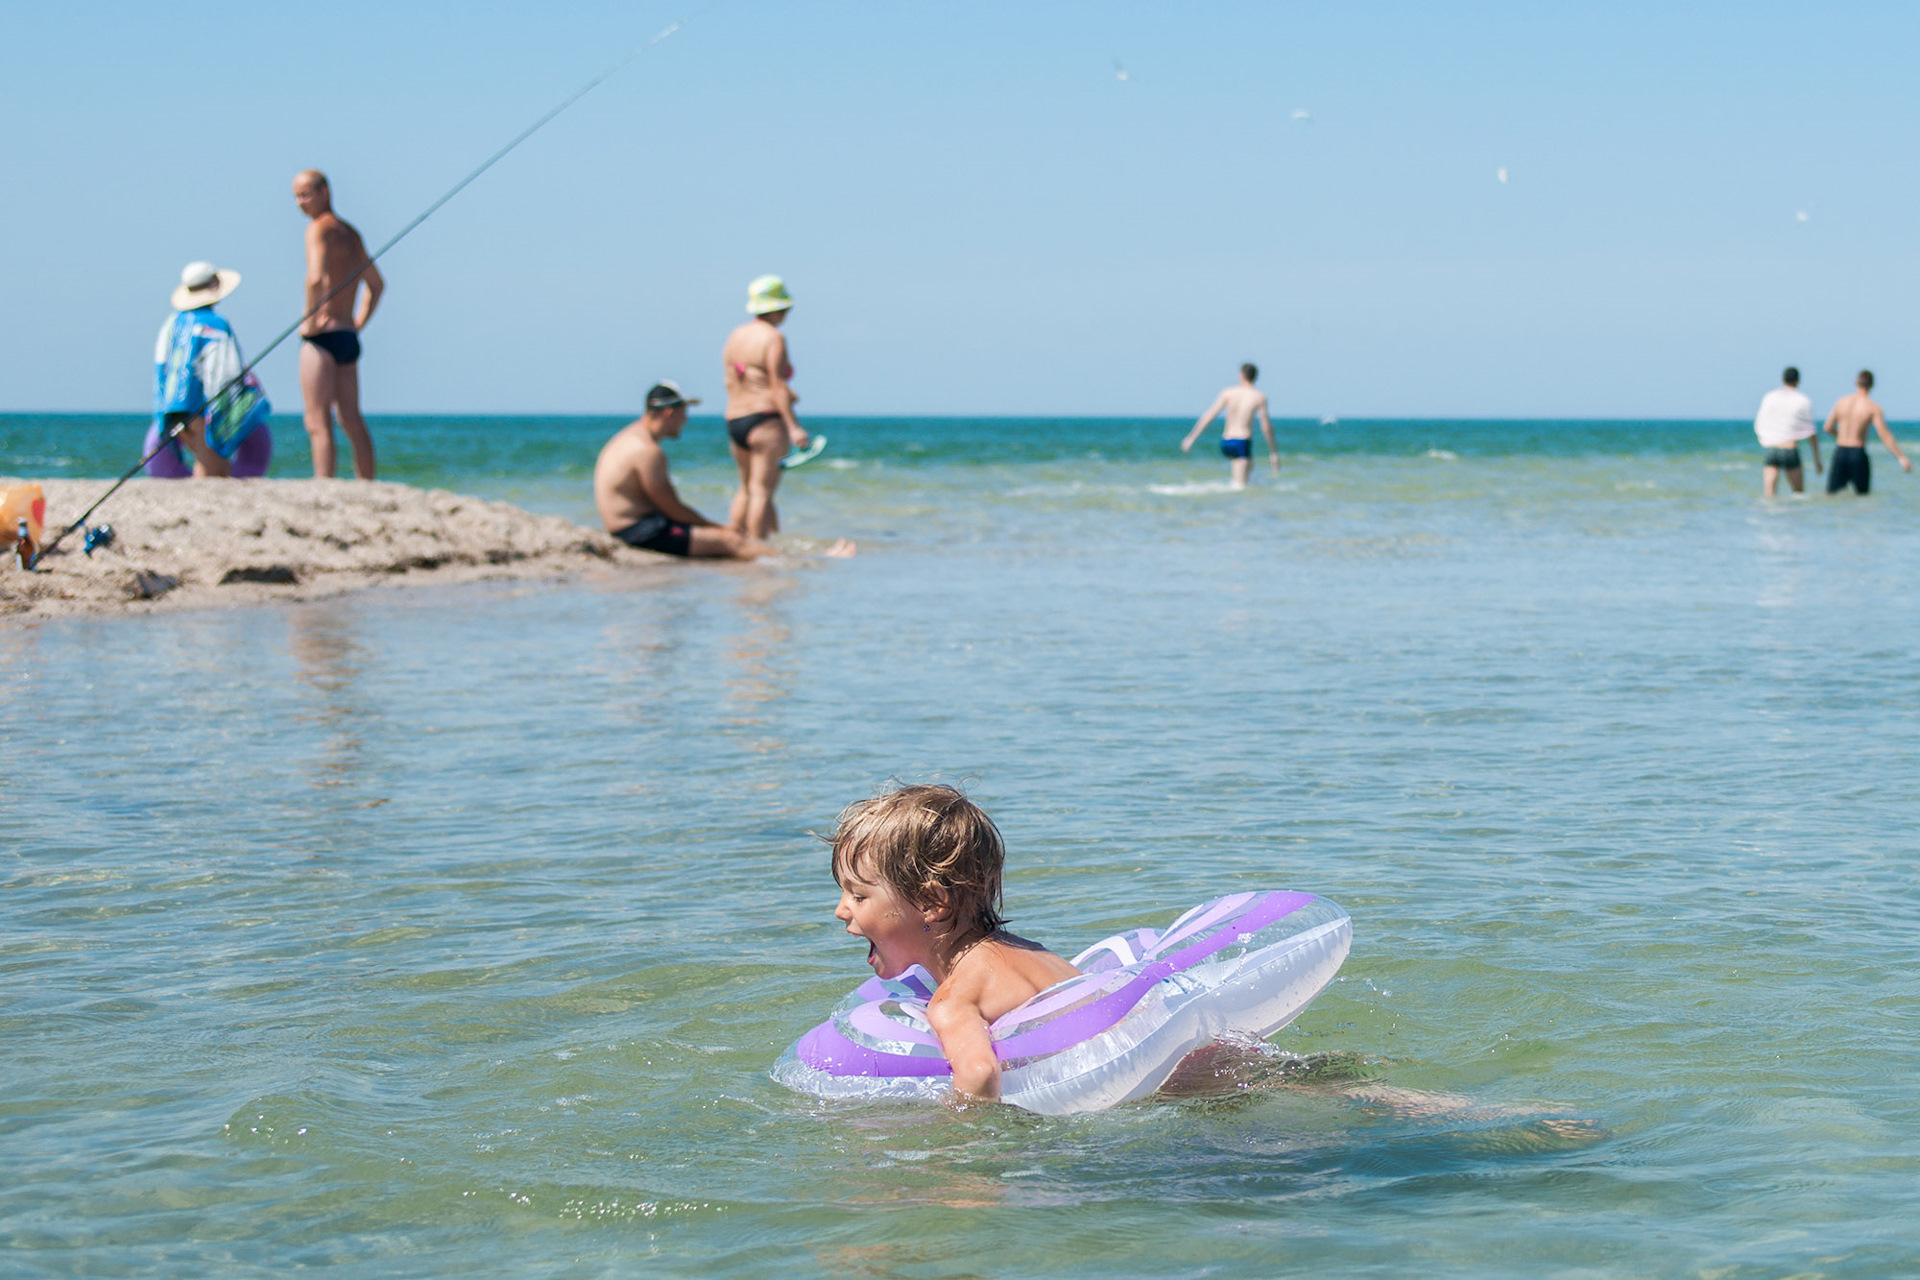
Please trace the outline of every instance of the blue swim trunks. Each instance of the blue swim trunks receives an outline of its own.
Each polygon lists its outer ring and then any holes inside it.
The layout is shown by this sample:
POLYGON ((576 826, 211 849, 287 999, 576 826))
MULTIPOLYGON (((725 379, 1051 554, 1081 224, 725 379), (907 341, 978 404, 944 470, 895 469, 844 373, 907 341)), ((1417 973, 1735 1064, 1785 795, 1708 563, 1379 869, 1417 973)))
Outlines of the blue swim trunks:
POLYGON ((1222 438, 1221 447, 1222 454, 1229 459, 1250 459, 1252 455, 1252 438, 1222 438))

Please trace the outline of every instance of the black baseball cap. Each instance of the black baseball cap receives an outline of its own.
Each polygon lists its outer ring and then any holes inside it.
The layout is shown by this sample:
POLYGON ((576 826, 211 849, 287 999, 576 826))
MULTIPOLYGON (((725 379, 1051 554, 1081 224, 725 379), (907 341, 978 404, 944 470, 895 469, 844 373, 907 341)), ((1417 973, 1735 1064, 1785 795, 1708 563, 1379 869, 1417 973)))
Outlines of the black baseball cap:
POLYGON ((701 404, 700 399, 686 397, 679 386, 670 380, 662 380, 651 388, 647 394, 645 404, 648 411, 661 410, 683 405, 688 406, 701 404))

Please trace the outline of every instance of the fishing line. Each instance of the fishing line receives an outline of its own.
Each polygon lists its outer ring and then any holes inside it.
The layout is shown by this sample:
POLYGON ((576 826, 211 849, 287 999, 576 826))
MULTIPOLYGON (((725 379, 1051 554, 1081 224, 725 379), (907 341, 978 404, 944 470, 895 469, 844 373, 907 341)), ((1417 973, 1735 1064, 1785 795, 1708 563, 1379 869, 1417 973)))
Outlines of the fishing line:
MULTIPOLYGON (((645 53, 724 0, 708 0, 670 24, 575 90, 491 155, 396 233, 320 300, 284 330, 207 400, 209 409, 240 384, 264 358, 295 333, 339 293, 355 285, 367 269, 480 176, 568 108, 645 53)), ((184 421, 164 430, 157 446, 117 480, 106 492, 73 522, 33 554, 27 565, 28 571, 72 533, 84 526, 88 518, 164 449, 170 447, 185 430, 184 421)))

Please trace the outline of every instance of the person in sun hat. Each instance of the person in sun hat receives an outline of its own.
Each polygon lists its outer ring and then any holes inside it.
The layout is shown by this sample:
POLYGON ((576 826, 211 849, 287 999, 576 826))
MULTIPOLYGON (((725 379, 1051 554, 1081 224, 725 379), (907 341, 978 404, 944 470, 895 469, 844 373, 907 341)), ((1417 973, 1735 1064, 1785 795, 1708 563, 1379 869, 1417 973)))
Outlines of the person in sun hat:
POLYGON ((810 440, 792 410, 797 399, 789 385, 793 372, 781 327, 794 303, 785 283, 779 276, 767 275, 754 279, 748 286, 747 312, 754 318, 732 331, 723 348, 723 377, 727 395, 726 424, 730 447, 741 481, 731 504, 729 526, 755 539, 764 538, 780 528, 773 497, 781 476, 781 459, 791 450, 805 450, 810 440))
POLYGON ((154 417, 146 439, 147 473, 157 478, 263 475, 271 458, 271 438, 266 422, 272 409, 253 374, 241 375, 245 363, 230 324, 213 309, 239 286, 240 274, 205 261, 189 262, 170 298, 175 313, 161 325, 155 349, 156 371, 154 417), (180 452, 183 443, 192 463, 180 452))

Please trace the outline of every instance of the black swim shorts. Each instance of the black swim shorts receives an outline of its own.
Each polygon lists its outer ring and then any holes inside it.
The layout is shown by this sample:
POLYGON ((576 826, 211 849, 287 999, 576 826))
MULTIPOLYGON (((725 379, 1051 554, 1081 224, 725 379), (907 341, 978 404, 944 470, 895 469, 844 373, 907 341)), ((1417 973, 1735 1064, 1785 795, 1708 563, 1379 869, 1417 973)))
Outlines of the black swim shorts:
POLYGON ((1865 447, 1840 446, 1835 448, 1829 469, 1826 490, 1828 494, 1838 493, 1850 482, 1857 495, 1869 494, 1871 481, 1869 460, 1865 447))
POLYGON ((1798 446, 1788 447, 1769 447, 1765 454, 1764 465, 1787 471, 1802 471, 1802 463, 1798 446))
POLYGON ((670 520, 662 514, 652 513, 612 535, 631 546, 673 556, 685 557, 690 554, 690 534, 687 526, 670 520))
POLYGON ((1224 456, 1230 459, 1250 459, 1252 455, 1252 438, 1223 438, 1221 442, 1221 450, 1224 456))
POLYGON ((310 335, 303 335, 302 340, 326 352, 338 365, 353 365, 361 355, 361 346, 356 332, 349 330, 333 330, 310 335))

